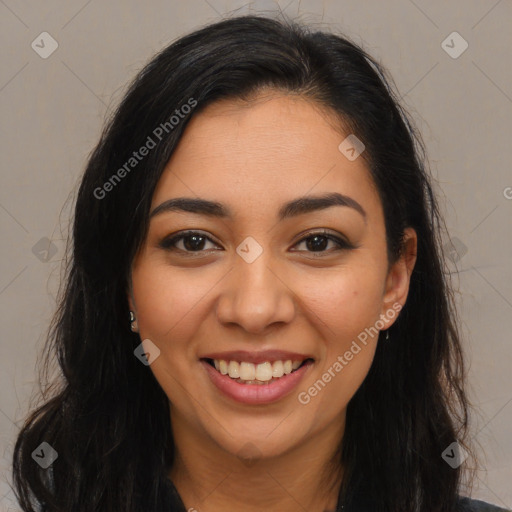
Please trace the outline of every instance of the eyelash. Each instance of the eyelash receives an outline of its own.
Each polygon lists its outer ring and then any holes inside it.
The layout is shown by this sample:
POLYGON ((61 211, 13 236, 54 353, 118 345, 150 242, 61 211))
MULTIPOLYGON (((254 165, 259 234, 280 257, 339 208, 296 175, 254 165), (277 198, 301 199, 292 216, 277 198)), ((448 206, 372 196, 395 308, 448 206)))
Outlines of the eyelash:
MULTIPOLYGON (((177 242, 190 236, 197 235, 217 245, 211 238, 200 232, 194 231, 185 231, 166 239, 162 240, 159 245, 162 249, 170 251, 180 251, 188 256, 199 254, 203 252, 207 252, 207 250, 189 251, 178 249, 174 246, 177 242)), ((325 231, 312 231, 305 234, 306 235, 294 244, 297 245, 316 236, 320 236, 336 243, 339 246, 334 251, 346 250, 355 249, 356 247, 345 240, 330 233, 325 231)), ((332 251, 325 250, 321 251, 305 251, 314 255, 314 257, 322 257, 322 255, 331 253, 332 251)))

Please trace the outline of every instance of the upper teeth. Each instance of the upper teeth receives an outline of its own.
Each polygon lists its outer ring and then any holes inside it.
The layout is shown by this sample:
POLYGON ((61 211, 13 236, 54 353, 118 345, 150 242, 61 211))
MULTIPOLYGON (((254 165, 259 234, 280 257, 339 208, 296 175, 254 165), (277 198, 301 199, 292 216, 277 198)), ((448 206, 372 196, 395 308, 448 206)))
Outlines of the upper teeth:
POLYGON ((230 361, 214 359, 214 366, 220 373, 224 375, 228 374, 232 379, 239 379, 250 381, 254 380, 265 381, 269 381, 273 378, 278 378, 290 373, 301 365, 302 361, 298 360, 292 361, 292 360, 268 362, 269 361, 258 364, 247 362, 230 361))

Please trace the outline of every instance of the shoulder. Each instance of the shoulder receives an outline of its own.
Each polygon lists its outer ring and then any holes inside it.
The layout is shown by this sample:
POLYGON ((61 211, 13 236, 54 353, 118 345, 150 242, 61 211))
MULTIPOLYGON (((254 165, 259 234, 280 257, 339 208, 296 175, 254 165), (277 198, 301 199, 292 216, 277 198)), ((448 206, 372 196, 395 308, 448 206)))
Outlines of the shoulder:
POLYGON ((478 500, 472 499, 465 497, 460 497, 459 502, 458 512, 511 512, 510 509, 501 508, 495 505, 485 502, 478 500))

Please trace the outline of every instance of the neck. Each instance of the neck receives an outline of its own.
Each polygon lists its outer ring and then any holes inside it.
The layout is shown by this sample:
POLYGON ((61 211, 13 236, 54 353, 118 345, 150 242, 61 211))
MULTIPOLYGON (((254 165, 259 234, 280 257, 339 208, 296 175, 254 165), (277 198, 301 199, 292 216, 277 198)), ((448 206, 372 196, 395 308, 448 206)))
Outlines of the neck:
POLYGON ((302 509, 311 512, 335 512, 343 472, 340 466, 328 473, 328 465, 343 436, 344 424, 341 430, 338 423, 316 433, 306 441, 278 456, 251 458, 260 451, 253 444, 247 443, 243 458, 226 451, 203 431, 195 430, 173 415, 172 428, 176 451, 173 465, 169 474, 187 509, 209 512, 223 512, 227 510, 243 510, 247 512, 259 512, 263 510, 270 512, 295 512, 302 509))

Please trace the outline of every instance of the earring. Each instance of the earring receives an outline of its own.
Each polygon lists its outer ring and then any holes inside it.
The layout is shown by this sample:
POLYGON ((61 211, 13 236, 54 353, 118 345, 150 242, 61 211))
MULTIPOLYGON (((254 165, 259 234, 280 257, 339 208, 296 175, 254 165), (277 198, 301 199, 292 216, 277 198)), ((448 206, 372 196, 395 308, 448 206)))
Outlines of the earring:
POLYGON ((386 334, 385 339, 387 342, 389 339, 389 330, 390 329, 386 330, 386 334))
POLYGON ((133 311, 129 311, 130 315, 131 329, 133 332, 137 332, 138 327, 136 319, 133 311))

